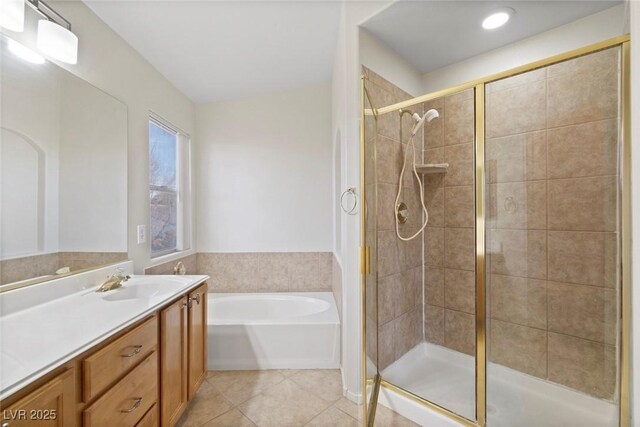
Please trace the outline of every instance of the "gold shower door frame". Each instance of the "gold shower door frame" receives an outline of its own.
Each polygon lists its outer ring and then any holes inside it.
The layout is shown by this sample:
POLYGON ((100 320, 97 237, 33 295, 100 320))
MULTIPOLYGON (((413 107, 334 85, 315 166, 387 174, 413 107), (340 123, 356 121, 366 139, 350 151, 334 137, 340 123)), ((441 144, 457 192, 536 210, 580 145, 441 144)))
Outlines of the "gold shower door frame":
POLYGON ((381 378, 379 370, 374 379, 366 379, 366 279, 369 272, 370 256, 366 238, 366 213, 361 213, 361 237, 360 260, 362 305, 362 354, 363 426, 373 425, 379 387, 384 387, 469 427, 484 427, 486 423, 486 316, 485 272, 486 268, 485 249, 486 236, 485 225, 486 210, 484 149, 485 143, 485 86, 492 82, 617 46, 621 48, 620 94, 621 116, 622 121, 620 129, 621 151, 619 183, 621 204, 620 221, 620 241, 621 295, 619 311, 620 334, 619 339, 619 427, 630 427, 630 338, 631 316, 631 210, 630 173, 631 163, 630 38, 629 34, 620 36, 472 81, 377 109, 365 109, 366 84, 366 77, 362 75, 361 92, 361 178, 362 206, 366 208, 365 179, 365 116, 378 116, 468 89, 474 89, 475 99, 475 123, 474 142, 475 164, 476 276, 476 420, 470 420, 387 381, 381 378), (367 386, 373 386, 371 394, 371 405, 367 401, 367 386))

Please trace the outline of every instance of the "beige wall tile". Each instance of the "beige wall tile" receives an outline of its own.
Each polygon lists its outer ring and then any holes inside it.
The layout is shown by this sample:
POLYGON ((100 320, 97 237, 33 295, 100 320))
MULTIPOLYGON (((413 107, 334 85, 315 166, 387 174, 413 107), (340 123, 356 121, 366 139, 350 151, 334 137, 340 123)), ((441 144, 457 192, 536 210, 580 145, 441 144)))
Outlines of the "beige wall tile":
POLYGON ((449 164, 445 177, 445 186, 450 186, 473 185, 475 171, 474 160, 473 143, 461 144, 450 146, 446 146, 444 150, 445 154, 445 162, 449 164))
POLYGON ((379 369, 383 369, 385 368, 395 361, 395 322, 391 321, 379 326, 377 339, 378 343, 378 357, 379 369))
POLYGON ((430 109, 436 109, 440 115, 439 119, 433 121, 424 127, 424 145, 426 149, 441 147, 444 145, 444 130, 446 119, 446 112, 444 108, 444 98, 439 98, 423 104, 423 111, 427 111, 430 109))
POLYGON ((445 224, 445 214, 444 210, 445 206, 444 195, 445 192, 443 184, 444 180, 444 175, 439 175, 432 177, 426 177, 424 184, 424 199, 428 212, 428 224, 433 227, 443 227, 445 224))
POLYGON ((548 378, 552 381, 604 399, 613 399, 616 385, 616 353, 614 347, 569 336, 548 332, 548 378))
POLYGON ((488 246, 495 248, 501 247, 501 251, 497 251, 489 255, 490 260, 489 264, 490 272, 496 274, 542 279, 546 279, 547 271, 547 246, 546 231, 540 230, 518 230, 496 229, 487 231, 488 246))
POLYGON ((530 83, 546 79, 547 73, 547 68, 542 68, 540 69, 534 70, 514 76, 499 80, 486 85, 486 92, 489 93, 501 91, 519 86, 528 83, 530 83))
POLYGON ((473 228, 445 228, 445 263, 446 267, 456 269, 467 270, 471 271, 475 269, 475 233, 473 228))
MULTIPOLYGON (((425 150, 423 159, 425 163, 445 163, 445 152, 444 148, 435 148, 433 149, 429 149, 425 150)), ((433 177, 425 177, 425 180, 433 180, 433 177)), ((440 176, 439 174, 435 176, 440 176)))
POLYGON ((546 179, 547 169, 547 152, 546 131, 533 132, 497 138, 487 139, 485 151, 486 180, 490 183, 546 179))
POLYGON ((422 297, 423 266, 418 267, 406 270, 401 273, 401 284, 402 282, 400 305, 402 314, 420 306, 421 311, 423 296, 422 297))
POLYGON ((403 293, 402 278, 400 273, 380 278, 378 284, 378 319, 380 324, 384 324, 392 320, 401 315, 401 300, 403 297, 403 293))
POLYGON ((376 149, 376 165, 377 183, 389 183, 397 185, 403 160, 403 152, 401 146, 397 141, 381 136, 377 138, 376 149))
MULTIPOLYGON (((611 323, 611 319, 607 319, 605 315, 605 292, 604 288, 581 285, 575 285, 553 282, 548 282, 548 313, 549 331, 600 342, 604 342, 607 329, 606 325, 611 323)), ((607 341, 612 342, 612 337, 608 337, 607 341)))
POLYGON ((378 251, 378 276, 383 277, 392 274, 400 273, 400 268, 399 251, 395 231, 380 231, 377 233, 378 237, 377 247, 378 251))
POLYGON ((486 120, 487 137, 491 138, 528 132, 544 129, 546 121, 545 115, 546 111, 546 81, 534 81, 499 91, 490 91, 487 95, 486 106, 487 122, 486 120))
POLYGON ((617 52, 611 51, 586 56, 582 58, 555 65, 549 69, 548 89, 548 127, 555 127, 616 117, 618 112, 618 63, 616 59, 617 52))
POLYGON ((425 303, 428 304, 443 307, 444 305, 444 269, 437 267, 425 267, 425 303))
POLYGON ((546 181, 528 181, 526 182, 519 182, 501 183, 489 185, 487 189, 487 208, 489 223, 489 227, 513 229, 546 229, 547 213, 547 200, 546 181))
POLYGON ((319 254, 316 252, 309 252, 307 253, 301 252, 299 253, 290 253, 289 275, 290 289, 295 292, 306 291, 313 291, 322 289, 323 285, 319 282, 320 272, 319 254))
POLYGON ((572 179, 548 180, 548 221, 550 230, 615 231, 617 218, 616 212, 617 186, 617 178, 613 176, 596 177, 572 179))
POLYGON ((449 310, 445 310, 445 322, 444 329, 445 345, 450 348, 471 355, 475 354, 475 316, 470 314, 449 310))
POLYGON ((414 347, 422 338, 422 309, 415 309, 392 321, 396 322, 395 331, 395 359, 397 360, 414 347))
POLYGON ((445 290, 445 307, 453 310, 460 311, 472 314, 475 313, 475 302, 476 297, 475 290, 475 273, 472 271, 459 270, 446 268, 444 284, 445 290))
POLYGON ((426 341, 444 346, 444 310, 441 306, 425 305, 425 321, 424 328, 426 341))
POLYGON ((549 168, 548 173, 550 178, 570 178, 617 174, 618 142, 618 124, 616 119, 609 119, 596 122, 584 123, 577 125, 552 129, 548 131, 549 168))
MULTIPOLYGON (((395 230, 395 201, 398 189, 397 184, 381 183, 377 185, 377 198, 376 202, 377 206, 377 214, 376 218, 377 222, 377 228, 379 231, 388 230, 395 230)), ((373 225, 373 220, 369 222, 373 225)))
POLYGON ((489 358, 492 362, 500 364, 522 372, 542 378, 545 378, 547 373, 547 337, 546 331, 542 330, 500 321, 495 319, 491 321, 490 332, 490 353, 489 358))
POLYGON ((446 187, 444 191, 446 227, 464 227, 473 228, 475 225, 475 193, 472 186, 461 186, 459 187, 446 187))
POLYGON ((579 232, 549 231, 548 236, 549 258, 549 280, 599 286, 614 286, 616 282, 615 271, 616 267, 615 246, 616 237, 613 233, 579 232))
POLYGON ((438 227, 428 227, 425 228, 425 236, 424 240, 425 244, 425 265, 436 267, 444 267, 444 228, 438 227))
POLYGON ((543 329, 547 328, 547 303, 546 282, 539 280, 492 274, 488 283, 490 299, 490 315, 492 319, 543 329))
MULTIPOLYGON (((405 271, 422 265, 422 236, 418 235, 413 239, 409 241, 402 241, 398 239, 397 243, 400 257, 400 266, 401 270, 405 271)), ((401 235, 407 237, 412 236, 418 232, 419 228, 409 228, 411 229, 401 230, 401 235)))
MULTIPOLYGON (((473 88, 465 91, 445 97, 445 111, 446 113, 444 118, 445 132, 444 140, 446 145, 451 145, 472 142, 474 138, 474 110, 474 93, 473 88)), ((430 126, 430 123, 425 126, 430 126)))
POLYGON ((256 286, 257 290, 265 292, 285 292, 292 289, 291 278, 291 268, 292 262, 289 253, 255 253, 258 263, 258 268, 255 273, 257 276, 257 282, 256 286))

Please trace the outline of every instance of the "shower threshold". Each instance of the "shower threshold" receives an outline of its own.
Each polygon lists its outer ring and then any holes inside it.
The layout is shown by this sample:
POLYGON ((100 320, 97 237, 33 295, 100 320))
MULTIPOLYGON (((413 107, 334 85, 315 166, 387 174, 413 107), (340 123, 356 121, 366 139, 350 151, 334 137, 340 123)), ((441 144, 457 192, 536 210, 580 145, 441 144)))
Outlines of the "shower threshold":
MULTIPOLYGON (((613 427, 618 425, 617 405, 559 385, 492 363, 487 363, 487 427, 511 427, 515 425, 537 427, 563 427, 570 426, 593 427, 613 427)), ((395 362, 382 371, 382 376, 385 380, 469 419, 475 419, 475 359, 468 355, 433 344, 423 342, 416 346, 395 362)))

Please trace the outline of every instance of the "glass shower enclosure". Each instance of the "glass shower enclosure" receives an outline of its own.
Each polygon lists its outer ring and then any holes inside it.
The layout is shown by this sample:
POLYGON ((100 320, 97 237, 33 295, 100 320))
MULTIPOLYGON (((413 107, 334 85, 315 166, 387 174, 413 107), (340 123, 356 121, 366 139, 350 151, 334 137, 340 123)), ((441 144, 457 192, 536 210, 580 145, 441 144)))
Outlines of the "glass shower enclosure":
MULTIPOLYGON (((628 37, 617 38, 454 88, 414 98, 364 66, 362 136, 364 207, 362 230, 364 355, 363 364, 368 402, 365 419, 373 426, 379 386, 389 388, 467 426, 628 426, 628 282, 626 278, 628 262, 628 166, 628 37), (416 157, 423 194, 413 173, 406 173, 403 182, 398 182, 413 121, 406 110, 420 114, 434 108, 440 115, 416 135, 416 157), (415 234, 423 222, 421 195, 428 209, 428 227, 415 239, 406 242, 397 237, 415 234), (399 208, 395 198, 400 188, 404 222, 396 225, 399 208)), ((410 155, 405 166, 409 172, 413 163, 410 155)))

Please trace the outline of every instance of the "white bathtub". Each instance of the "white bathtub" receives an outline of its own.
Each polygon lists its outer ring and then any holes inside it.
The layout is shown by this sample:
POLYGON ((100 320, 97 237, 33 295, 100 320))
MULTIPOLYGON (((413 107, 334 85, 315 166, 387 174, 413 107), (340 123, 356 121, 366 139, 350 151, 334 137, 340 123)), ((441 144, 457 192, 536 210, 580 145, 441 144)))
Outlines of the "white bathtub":
POLYGON ((274 369, 330 369, 339 367, 340 343, 340 323, 333 294, 329 292, 309 292, 301 293, 209 294, 208 315, 208 369, 215 370, 274 369))

